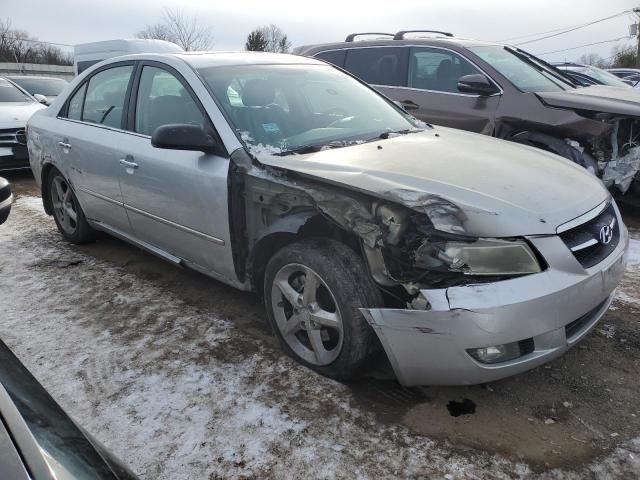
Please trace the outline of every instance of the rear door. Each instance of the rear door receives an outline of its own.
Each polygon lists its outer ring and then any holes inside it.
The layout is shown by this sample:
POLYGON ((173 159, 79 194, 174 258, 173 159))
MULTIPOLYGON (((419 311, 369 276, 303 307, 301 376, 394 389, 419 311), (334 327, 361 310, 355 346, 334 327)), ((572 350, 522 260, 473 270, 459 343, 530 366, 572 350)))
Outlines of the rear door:
POLYGON ((229 240, 227 189, 229 160, 220 141, 221 151, 217 155, 198 152, 154 148, 151 144, 151 137, 156 128, 166 124, 201 124, 217 138, 217 134, 204 108, 192 89, 179 72, 165 64, 156 62, 143 62, 136 78, 136 85, 131 101, 131 111, 128 127, 132 133, 121 143, 123 159, 119 172, 125 206, 131 221, 136 238, 188 262, 194 267, 229 278, 233 275, 229 270, 233 265, 229 240))
POLYGON ((123 206, 123 200, 118 179, 120 171, 119 159, 124 155, 121 149, 122 139, 126 134, 123 129, 128 95, 129 95, 135 66, 134 62, 120 62, 100 69, 78 86, 59 115, 55 145, 57 157, 63 164, 86 216, 90 219, 101 222, 118 231, 127 234, 131 231, 129 220, 123 206))

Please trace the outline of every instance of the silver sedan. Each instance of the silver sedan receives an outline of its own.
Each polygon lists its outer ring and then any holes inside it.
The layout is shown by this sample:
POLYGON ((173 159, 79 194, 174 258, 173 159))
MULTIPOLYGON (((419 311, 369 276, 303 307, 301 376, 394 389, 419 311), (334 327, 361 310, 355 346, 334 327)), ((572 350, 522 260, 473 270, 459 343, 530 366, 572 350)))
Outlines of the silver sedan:
POLYGON ((563 158, 536 149, 483 136, 424 124, 360 81, 318 60, 266 53, 183 53, 135 55, 110 59, 88 69, 48 108, 29 120, 27 137, 32 169, 41 186, 44 205, 65 238, 74 243, 93 241, 97 230, 116 236, 174 263, 263 296, 269 320, 286 353, 322 374, 341 379, 351 379, 376 354, 384 350, 403 385, 481 383, 524 371, 556 357, 585 336, 605 313, 625 268, 628 234, 614 201, 598 179, 563 158))

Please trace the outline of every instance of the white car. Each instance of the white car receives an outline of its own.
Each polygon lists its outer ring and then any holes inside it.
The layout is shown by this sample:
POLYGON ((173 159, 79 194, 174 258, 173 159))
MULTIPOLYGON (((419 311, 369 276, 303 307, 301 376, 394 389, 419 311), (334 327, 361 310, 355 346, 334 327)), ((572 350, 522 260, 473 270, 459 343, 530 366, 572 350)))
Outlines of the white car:
POLYGON ((37 101, 25 91, 6 79, 0 76, 0 171, 26 169, 30 168, 26 142, 25 128, 27 121, 33 113, 46 107, 37 101))

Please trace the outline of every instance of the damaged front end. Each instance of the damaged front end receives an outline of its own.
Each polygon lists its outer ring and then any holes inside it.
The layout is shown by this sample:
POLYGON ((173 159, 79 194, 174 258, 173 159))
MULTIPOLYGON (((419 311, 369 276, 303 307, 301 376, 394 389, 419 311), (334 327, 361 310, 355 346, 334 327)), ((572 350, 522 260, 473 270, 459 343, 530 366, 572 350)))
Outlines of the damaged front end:
POLYGON ((269 241, 293 241, 306 236, 334 237, 351 246, 362 258, 382 295, 383 303, 360 310, 378 336, 400 382, 405 385, 469 384, 487 382, 529 369, 559 355, 591 329, 606 310, 613 290, 623 274, 627 234, 623 227, 619 245, 609 258, 599 264, 596 274, 585 275, 584 270, 546 220, 539 218, 534 235, 526 236, 521 229, 502 229, 507 215, 480 209, 477 204, 461 206, 444 197, 405 187, 366 190, 353 183, 331 181, 274 164, 257 166, 249 161, 231 177, 242 177, 242 202, 231 202, 241 207, 244 220, 233 214, 234 225, 244 227, 234 237, 246 239, 246 253, 236 256, 249 280, 260 289, 260 258, 269 258, 269 241), (568 334, 565 327, 568 322, 577 322, 576 333, 568 334), (501 231, 502 237, 490 238, 486 233, 501 231))
MULTIPOLYGON (((600 136, 587 142, 587 147, 591 152, 591 156, 597 161, 599 177, 608 188, 615 187, 622 193, 627 192, 640 170, 640 119, 625 117, 609 119, 611 127, 607 135, 600 136)), ((604 121, 601 114, 600 118, 604 121)))

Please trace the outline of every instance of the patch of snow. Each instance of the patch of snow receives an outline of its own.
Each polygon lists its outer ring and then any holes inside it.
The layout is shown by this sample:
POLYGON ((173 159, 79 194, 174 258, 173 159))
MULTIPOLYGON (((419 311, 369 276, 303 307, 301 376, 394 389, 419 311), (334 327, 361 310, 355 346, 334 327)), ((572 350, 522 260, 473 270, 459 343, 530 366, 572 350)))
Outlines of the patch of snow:
MULTIPOLYGON (((2 307, 0 335, 43 385, 74 418, 145 480, 227 478, 354 478, 523 478, 533 474, 526 465, 478 451, 463 452, 414 434, 402 426, 381 424, 368 410, 356 405, 349 387, 316 374, 212 311, 202 312, 161 283, 147 280, 96 256, 63 241, 36 197, 21 197, 0 233, 0 300, 2 307), (72 257, 83 260, 76 267, 60 269, 46 259, 72 257)), ((639 438, 623 445, 603 460, 597 460, 575 472, 560 470, 545 473, 546 478, 633 477, 640 469, 638 462, 639 438)))
POLYGON ((29 196, 20 196, 15 200, 14 207, 22 208, 26 208, 33 211, 46 215, 41 197, 29 196))

